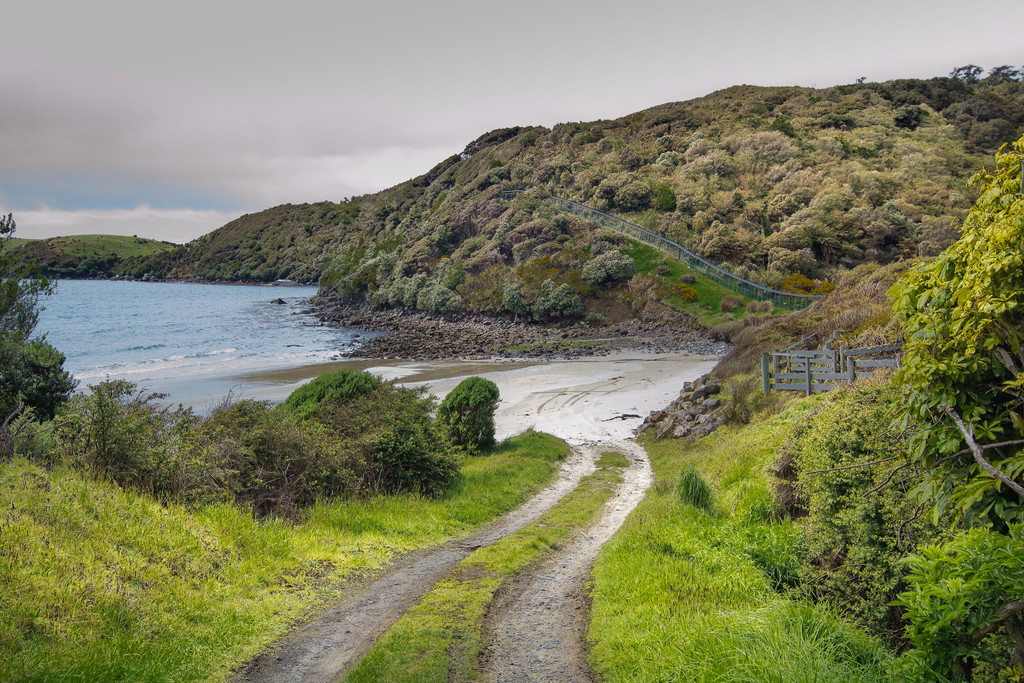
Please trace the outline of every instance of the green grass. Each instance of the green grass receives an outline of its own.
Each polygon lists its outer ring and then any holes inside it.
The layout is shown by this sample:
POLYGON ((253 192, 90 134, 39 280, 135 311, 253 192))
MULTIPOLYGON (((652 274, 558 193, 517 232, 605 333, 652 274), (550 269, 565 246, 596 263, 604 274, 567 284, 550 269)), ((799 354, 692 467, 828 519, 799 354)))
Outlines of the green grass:
POLYGON ((487 610, 499 588, 509 579, 538 562, 590 523, 621 481, 621 469, 630 463, 618 453, 605 453, 598 462, 599 471, 582 479, 579 485, 536 522, 490 546, 474 552, 394 625, 345 679, 352 683, 376 681, 438 682, 475 680, 479 678, 476 664, 483 645, 483 628, 487 610))
POLYGON ((698 318, 703 325, 711 327, 728 319, 741 319, 747 316, 746 307, 751 298, 743 296, 724 286, 716 283, 697 273, 684 264, 662 253, 653 247, 634 240, 629 240, 631 247, 622 251, 632 258, 636 265, 637 273, 646 273, 657 277, 667 283, 677 283, 682 275, 694 275, 697 283, 690 285, 697 291, 697 301, 685 301, 677 297, 673 297, 666 300, 669 305, 698 318), (722 299, 727 296, 741 296, 742 302, 733 312, 723 312, 720 307, 722 299), (663 276, 657 275, 656 270, 660 265, 668 268, 669 274, 663 276))
POLYGON ((556 438, 529 432, 501 446, 490 455, 466 460, 462 484, 441 500, 399 495, 354 502, 325 502, 312 507, 301 521, 255 520, 249 513, 227 504, 191 509, 176 505, 164 506, 147 497, 60 467, 50 473, 21 459, 0 464, 0 680, 81 681, 103 680, 162 681, 219 680, 333 597, 350 581, 382 567, 394 554, 458 537, 518 505, 550 480, 568 448, 556 438))
POLYGON ((890 658, 884 648, 825 609, 786 598, 786 589, 797 582, 803 537, 791 522, 774 518, 766 470, 789 435, 793 420, 822 399, 814 397, 796 402, 782 414, 742 427, 725 427, 693 443, 664 440, 645 441, 656 476, 652 491, 598 558, 594 572, 592 617, 589 635, 592 668, 602 680, 761 681, 886 681, 890 658), (698 479, 711 489, 701 494, 714 500, 703 508, 685 504, 680 498, 688 489, 703 488, 693 482, 698 479))
POLYGON ((30 244, 39 249, 45 247, 45 251, 54 255, 78 258, 113 255, 125 259, 141 256, 147 256, 174 248, 174 244, 155 240, 130 236, 108 235, 76 235, 34 240, 22 240, 26 244, 30 244))

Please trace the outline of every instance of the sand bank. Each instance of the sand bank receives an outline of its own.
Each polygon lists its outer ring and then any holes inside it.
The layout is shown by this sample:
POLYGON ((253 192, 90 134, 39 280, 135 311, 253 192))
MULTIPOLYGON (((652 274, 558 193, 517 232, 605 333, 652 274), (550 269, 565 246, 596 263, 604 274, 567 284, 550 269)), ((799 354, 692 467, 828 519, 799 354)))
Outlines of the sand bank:
POLYGON ((496 414, 496 426, 499 439, 533 428, 561 437, 572 443, 628 438, 650 411, 663 408, 676 398, 684 382, 711 371, 719 357, 678 352, 654 354, 637 351, 624 351, 610 356, 542 363, 455 361, 426 361, 422 362, 369 360, 347 361, 262 373, 240 377, 238 396, 279 402, 300 385, 318 375, 345 367, 368 371, 407 386, 425 386, 430 393, 442 398, 465 377, 476 375, 485 377, 497 383, 502 399, 496 414))

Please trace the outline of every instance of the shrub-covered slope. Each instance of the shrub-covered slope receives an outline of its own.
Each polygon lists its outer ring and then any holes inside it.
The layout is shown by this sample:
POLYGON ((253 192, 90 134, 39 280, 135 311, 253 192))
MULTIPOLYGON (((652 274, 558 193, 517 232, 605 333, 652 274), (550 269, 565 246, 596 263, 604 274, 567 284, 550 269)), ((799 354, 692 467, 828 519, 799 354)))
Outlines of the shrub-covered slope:
POLYGON ((545 199, 552 193, 608 211, 678 241, 710 259, 757 281, 785 286, 787 275, 823 279, 864 262, 887 263, 907 256, 936 254, 958 237, 956 223, 974 199, 963 185, 998 145, 1016 137, 1024 124, 1024 84, 1012 78, 991 78, 972 83, 952 78, 849 85, 827 89, 737 86, 694 100, 663 105, 614 120, 502 129, 483 136, 424 175, 380 193, 341 203, 278 207, 240 219, 180 249, 172 258, 150 263, 155 275, 259 280, 320 278, 322 288, 369 296, 372 302, 439 310, 505 311, 546 316, 579 314, 581 299, 605 292, 630 273, 592 263, 599 256, 626 244, 587 220, 561 213, 545 199), (528 190, 511 203, 500 198, 504 189, 528 190))

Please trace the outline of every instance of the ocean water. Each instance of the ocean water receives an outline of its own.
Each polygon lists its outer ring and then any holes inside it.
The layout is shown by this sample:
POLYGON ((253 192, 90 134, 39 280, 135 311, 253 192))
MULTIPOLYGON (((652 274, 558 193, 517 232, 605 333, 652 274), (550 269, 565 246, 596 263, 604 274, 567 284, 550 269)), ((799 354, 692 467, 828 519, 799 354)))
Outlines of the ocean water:
POLYGON ((322 326, 314 317, 302 312, 317 288, 102 281, 61 280, 54 295, 43 300, 37 331, 66 356, 65 366, 80 382, 80 389, 107 379, 127 379, 148 390, 169 394, 169 401, 198 406, 230 391, 244 393, 245 383, 238 378, 254 373, 322 363, 338 359, 341 354, 372 333, 322 326), (271 303, 280 297, 286 304, 271 303))

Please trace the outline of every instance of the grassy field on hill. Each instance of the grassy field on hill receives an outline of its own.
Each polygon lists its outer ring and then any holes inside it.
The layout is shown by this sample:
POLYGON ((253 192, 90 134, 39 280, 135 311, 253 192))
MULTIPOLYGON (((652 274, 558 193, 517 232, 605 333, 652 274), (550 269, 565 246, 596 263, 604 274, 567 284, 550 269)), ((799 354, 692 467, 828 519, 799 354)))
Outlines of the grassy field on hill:
POLYGON ((15 238, 8 246, 23 253, 38 262, 41 272, 51 277, 107 277, 125 273, 128 264, 170 252, 178 246, 168 242, 130 236, 102 235, 77 235, 34 240, 15 238))

